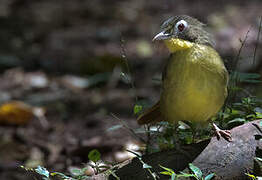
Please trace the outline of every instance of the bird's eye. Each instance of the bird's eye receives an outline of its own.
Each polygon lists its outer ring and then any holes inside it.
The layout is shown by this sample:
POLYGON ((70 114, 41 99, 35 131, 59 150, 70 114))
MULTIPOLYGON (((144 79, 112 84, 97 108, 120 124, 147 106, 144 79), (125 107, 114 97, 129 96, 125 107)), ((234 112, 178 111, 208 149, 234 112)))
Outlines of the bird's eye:
POLYGON ((182 20, 181 20, 177 22, 175 26, 176 30, 179 32, 180 32, 184 31, 187 27, 188 25, 186 21, 182 20))

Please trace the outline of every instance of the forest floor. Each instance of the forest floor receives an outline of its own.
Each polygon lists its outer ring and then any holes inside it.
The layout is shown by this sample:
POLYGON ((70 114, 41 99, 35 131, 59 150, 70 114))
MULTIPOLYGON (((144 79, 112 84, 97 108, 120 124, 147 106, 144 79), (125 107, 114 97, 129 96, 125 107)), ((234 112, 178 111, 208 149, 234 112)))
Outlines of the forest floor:
MULTIPOLYGON (((68 172, 71 167, 81 167, 88 162, 88 152, 96 148, 101 152, 103 160, 114 161, 121 161, 130 157, 124 149, 140 146, 141 142, 130 134, 127 129, 121 128, 111 132, 109 128, 122 123, 111 114, 126 122, 129 127, 134 129, 138 128, 133 110, 137 98, 151 104, 158 101, 160 89, 158 83, 152 80, 160 77, 164 61, 168 56, 167 50, 160 44, 151 42, 152 37, 158 32, 161 22, 171 15, 180 14, 188 14, 198 18, 210 25, 217 43, 216 48, 230 69, 231 60, 235 58, 241 45, 239 39, 243 40, 249 31, 248 38, 242 51, 241 56, 245 61, 239 65, 240 70, 261 72, 262 51, 257 51, 257 60, 256 67, 252 69, 254 49, 257 41, 258 23, 262 5, 261 1, 220 1, 212 2, 205 0, 200 2, 182 1, 171 2, 167 0, 162 3, 156 0, 149 3, 144 0, 125 1, 105 0, 98 0, 91 3, 79 0, 68 2, 61 0, 54 1, 50 0, 36 2, 12 0, 0 2, 0 23, 2 27, 0 31, 0 71, 0 102, 20 101, 45 112, 42 118, 35 117, 25 125, 0 125, 0 179, 21 180, 31 178, 18 166, 23 165, 33 166, 38 165, 46 167, 51 171, 68 172), (120 77, 121 71, 117 66, 126 68, 127 61, 136 87, 131 87, 130 83, 125 83, 127 77, 120 77)), ((262 44, 260 40, 258 48, 262 44)))

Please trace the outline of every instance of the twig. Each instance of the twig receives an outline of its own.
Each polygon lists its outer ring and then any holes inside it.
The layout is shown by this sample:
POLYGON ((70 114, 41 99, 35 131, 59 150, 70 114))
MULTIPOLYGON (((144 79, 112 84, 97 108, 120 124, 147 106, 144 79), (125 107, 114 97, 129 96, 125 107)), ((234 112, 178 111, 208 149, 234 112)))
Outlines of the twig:
POLYGON ((243 48, 246 41, 248 37, 249 31, 250 33, 251 26, 250 26, 247 32, 243 41, 241 39, 240 43, 241 41, 241 46, 240 47, 237 55, 234 61, 233 70, 234 72, 237 68, 238 62, 239 62, 240 56, 242 49, 243 48))
MULTIPOLYGON (((232 71, 232 78, 229 83, 230 86, 232 87, 236 87, 236 85, 238 82, 238 73, 236 71, 237 67, 240 57, 241 52, 243 48, 248 37, 249 31, 250 33, 251 26, 250 26, 247 32, 243 41, 240 38, 241 45, 239 49, 236 57, 233 62, 232 71)), ((232 91, 229 91, 228 93, 231 98, 230 99, 234 99, 235 95, 232 91)), ((229 97, 228 99, 227 97, 225 104, 229 103, 229 97)))
POLYGON ((148 152, 149 148, 149 146, 151 139, 150 126, 151 125, 145 125, 144 127, 146 130, 147 139, 146 142, 146 154, 150 153, 148 152))
POLYGON ((259 42, 261 29, 262 21, 262 16, 260 16, 259 28, 257 36, 256 45, 254 50, 253 61, 253 66, 255 63, 255 61, 257 49, 259 42))
POLYGON ((146 143, 146 141, 142 138, 137 135, 133 129, 129 128, 127 124, 121 119, 116 116, 115 114, 111 113, 110 112, 111 116, 112 116, 120 122, 131 134, 132 135, 136 138, 138 138, 141 142, 146 143))
POLYGON ((129 75, 128 81, 130 82, 127 82, 131 85, 131 89, 135 92, 135 100, 137 103, 138 98, 136 94, 136 91, 133 79, 131 75, 132 75, 131 72, 130 66, 129 66, 127 57, 126 53, 125 44, 124 45, 125 41, 122 35, 121 36, 121 45, 120 43, 121 49, 121 55, 125 63, 127 69, 128 77, 129 75))

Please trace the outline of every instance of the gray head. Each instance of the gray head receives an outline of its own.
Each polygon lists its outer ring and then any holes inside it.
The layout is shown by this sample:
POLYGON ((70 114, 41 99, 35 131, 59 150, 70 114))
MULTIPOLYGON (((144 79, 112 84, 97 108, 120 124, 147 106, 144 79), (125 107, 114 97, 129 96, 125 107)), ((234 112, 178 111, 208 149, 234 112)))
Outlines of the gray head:
POLYGON ((179 15, 170 18, 165 21, 161 26, 161 32, 155 36, 153 40, 162 40, 169 39, 173 38, 186 40, 195 43, 207 45, 212 46, 214 46, 214 41, 212 37, 206 30, 206 26, 202 23, 196 19, 186 15, 179 15))

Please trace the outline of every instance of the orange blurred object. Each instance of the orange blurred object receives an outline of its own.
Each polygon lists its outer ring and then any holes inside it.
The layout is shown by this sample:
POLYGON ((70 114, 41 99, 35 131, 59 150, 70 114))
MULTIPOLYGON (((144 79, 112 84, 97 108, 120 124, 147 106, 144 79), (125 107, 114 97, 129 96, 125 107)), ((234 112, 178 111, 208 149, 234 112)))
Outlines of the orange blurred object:
POLYGON ((31 106, 19 101, 13 101, 2 104, 0 107, 0 124, 20 125, 24 125, 31 121, 34 116, 33 109, 31 106))

